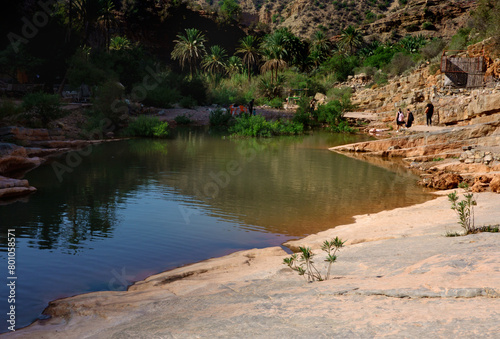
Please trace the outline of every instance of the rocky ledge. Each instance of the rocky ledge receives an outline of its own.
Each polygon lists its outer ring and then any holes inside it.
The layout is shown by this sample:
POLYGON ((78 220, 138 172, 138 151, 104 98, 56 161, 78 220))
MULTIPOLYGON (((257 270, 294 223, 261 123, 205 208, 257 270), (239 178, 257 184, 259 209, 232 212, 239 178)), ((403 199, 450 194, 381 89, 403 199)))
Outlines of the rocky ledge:
POLYGON ((421 184, 427 187, 438 189, 447 189, 456 188, 461 182, 467 182, 474 192, 481 192, 487 189, 500 194, 500 121, 463 126, 432 128, 425 128, 425 126, 417 126, 402 131, 395 137, 334 147, 329 150, 365 159, 376 157, 395 160, 402 159, 406 166, 420 172, 422 177, 421 184))
POLYGON ((6 203, 17 197, 26 195, 36 191, 36 188, 29 186, 28 180, 18 180, 27 172, 41 165, 52 157, 69 151, 83 148, 89 145, 102 142, 102 140, 95 141, 89 140, 66 140, 60 130, 32 129, 21 127, 11 126, 0 128, 0 140, 5 141, 0 143, 0 201, 6 203))

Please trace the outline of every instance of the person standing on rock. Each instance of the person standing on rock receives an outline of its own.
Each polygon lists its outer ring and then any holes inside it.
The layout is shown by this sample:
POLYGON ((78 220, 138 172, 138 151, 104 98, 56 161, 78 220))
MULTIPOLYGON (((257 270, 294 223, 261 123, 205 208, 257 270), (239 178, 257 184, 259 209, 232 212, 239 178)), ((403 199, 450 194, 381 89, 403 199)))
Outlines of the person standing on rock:
POLYGON ((426 120, 427 126, 431 126, 432 124, 432 118, 434 111, 434 107, 432 103, 430 101, 426 106, 425 112, 426 116, 426 120))
POLYGON ((404 117, 404 113, 402 112, 400 108, 399 108, 396 116, 397 130, 398 132, 400 129, 400 127, 405 125, 404 117))

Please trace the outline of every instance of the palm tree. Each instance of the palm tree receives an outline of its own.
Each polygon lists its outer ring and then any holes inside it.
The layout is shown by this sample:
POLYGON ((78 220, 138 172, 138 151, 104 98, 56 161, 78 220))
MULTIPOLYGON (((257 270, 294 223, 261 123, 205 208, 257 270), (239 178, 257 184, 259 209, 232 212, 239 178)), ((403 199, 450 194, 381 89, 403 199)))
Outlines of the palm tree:
POLYGON ((312 37, 311 44, 311 53, 313 53, 314 52, 316 57, 319 57, 319 59, 324 60, 329 56, 331 49, 331 45, 329 40, 326 36, 324 32, 319 30, 314 33, 312 37))
POLYGON ((231 56, 228 60, 226 65, 226 69, 229 74, 231 74, 240 73, 243 68, 243 66, 242 59, 237 56, 231 56))
POLYGON ((267 35, 261 45, 261 53, 266 61, 261 67, 262 72, 271 71, 271 82, 274 78, 278 79, 278 71, 287 67, 288 63, 284 60, 287 56, 287 51, 285 47, 286 41, 285 36, 282 31, 277 31, 271 35, 267 35))
POLYGON ((130 42, 126 37, 116 36, 117 37, 113 37, 110 41, 110 47, 108 47, 112 50, 118 50, 116 51, 122 50, 126 50, 131 48, 132 46, 130 42))
POLYGON ((210 48, 210 52, 205 55, 202 61, 202 67, 209 72, 213 74, 220 73, 225 70, 226 64, 225 60, 227 57, 226 51, 221 47, 217 45, 215 45, 210 48))
POLYGON ((250 66, 256 63, 259 56, 259 51, 257 46, 258 42, 257 38, 249 35, 245 37, 240 40, 240 44, 237 50, 236 49, 236 54, 243 54, 243 61, 247 66, 248 78, 249 83, 251 79, 251 68, 250 66))
POLYGON ((91 42, 91 38, 93 37, 96 30, 98 20, 100 16, 101 10, 101 0, 74 0, 74 7, 78 28, 80 30, 83 32, 83 45, 93 45, 91 42))
POLYGON ((363 38, 360 31, 355 28, 355 27, 350 25, 345 29, 341 32, 340 47, 345 50, 347 45, 348 48, 349 46, 349 54, 353 55, 354 49, 354 48, 359 46, 363 43, 363 38))
POLYGON ((114 4, 112 0, 102 0, 102 6, 98 20, 99 23, 102 27, 104 34, 106 49, 108 52, 110 47, 111 26, 116 23, 116 19, 114 13, 114 8, 115 10, 114 4))
POLYGON ((204 44, 206 40, 204 34, 200 31, 194 28, 190 28, 185 30, 185 35, 178 34, 177 37, 178 39, 173 41, 176 43, 171 54, 172 59, 178 60, 183 70, 186 63, 186 61, 189 65, 191 78, 193 74, 193 67, 199 59, 201 59, 204 55, 206 53, 204 44))

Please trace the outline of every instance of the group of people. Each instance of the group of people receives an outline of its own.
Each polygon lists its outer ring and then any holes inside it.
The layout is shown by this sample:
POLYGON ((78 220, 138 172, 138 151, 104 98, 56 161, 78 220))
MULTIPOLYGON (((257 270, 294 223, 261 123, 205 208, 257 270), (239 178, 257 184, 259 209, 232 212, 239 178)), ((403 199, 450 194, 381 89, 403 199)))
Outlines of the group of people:
POLYGON ((250 99, 252 100, 246 105, 248 106, 232 104, 229 107, 230 114, 234 116, 235 115, 245 114, 254 115, 256 114, 254 107, 254 99, 250 99))
MULTIPOLYGON (((408 109, 407 108, 406 118, 405 120, 405 115, 401 109, 400 107, 397 112, 396 117, 397 130, 399 131, 401 127, 405 126, 403 127, 409 128, 412 126, 414 119, 413 113, 408 109)), ((430 101, 426 106, 425 110, 426 118, 426 122, 427 126, 431 126, 432 124, 432 117, 434 113, 434 107, 433 105, 430 101)))

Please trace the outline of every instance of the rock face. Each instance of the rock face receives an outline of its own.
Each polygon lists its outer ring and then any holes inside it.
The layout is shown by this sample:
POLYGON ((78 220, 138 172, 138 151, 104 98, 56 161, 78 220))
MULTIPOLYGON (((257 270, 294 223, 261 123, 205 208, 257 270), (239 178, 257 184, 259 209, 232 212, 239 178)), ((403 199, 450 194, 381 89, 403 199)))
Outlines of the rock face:
MULTIPOLYGON (((398 1, 391 1, 386 5, 372 1, 365 0, 351 1, 329 1, 323 2, 310 0, 268 1, 244 0, 239 2, 243 12, 244 16, 249 14, 258 15, 258 21, 266 24, 274 29, 286 27, 299 37, 308 38, 321 26, 328 36, 334 36, 340 34, 341 30, 350 25, 360 26, 367 40, 374 38, 384 41, 390 40, 393 35, 402 36, 413 33, 429 37, 443 37, 449 40, 468 19, 470 10, 476 7, 476 1, 451 0, 445 1, 419 0, 408 0, 404 6, 398 1), (371 23, 366 13, 370 13, 379 18, 371 23)), ((204 1, 196 0, 201 4, 205 5, 204 1)))
POLYGON ((461 182, 468 182, 474 192, 481 192, 490 189, 494 192, 498 192, 497 180, 492 180, 491 175, 500 171, 500 121, 485 123, 459 127, 447 128, 432 132, 412 133, 392 138, 358 143, 330 148, 330 150, 350 154, 361 154, 365 157, 376 156, 388 158, 402 158, 411 168, 421 170, 423 178, 420 182, 424 186, 436 189, 448 189, 457 187, 461 182), (482 177, 485 173, 488 174, 489 179, 482 177), (467 175, 458 175, 457 173, 464 173, 467 175))

